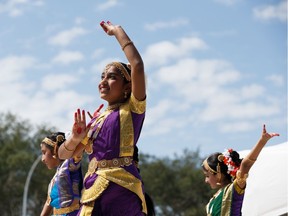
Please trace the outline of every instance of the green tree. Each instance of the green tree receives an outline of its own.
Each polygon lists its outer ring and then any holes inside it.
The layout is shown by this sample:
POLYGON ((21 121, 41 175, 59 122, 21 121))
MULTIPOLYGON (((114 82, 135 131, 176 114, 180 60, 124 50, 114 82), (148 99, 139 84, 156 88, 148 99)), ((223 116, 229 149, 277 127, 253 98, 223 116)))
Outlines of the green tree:
MULTIPOLYGON (((6 114, 0 114, 0 174, 0 185, 1 183, 0 192, 0 201, 1 215, 6 216, 22 215, 22 207, 24 186, 27 176, 32 164, 41 153, 39 145, 44 136, 53 131, 53 128, 49 129, 39 126, 35 130, 27 120, 21 120, 18 116, 8 113, 6 114)), ((32 178, 30 184, 27 202, 28 209, 27 210, 27 214, 32 215, 40 215, 41 210, 46 198, 48 184, 52 176, 53 172, 48 170, 42 163, 37 165, 32 178)))
POLYGON ((196 216, 205 215, 205 206, 212 194, 211 190, 204 182, 204 178, 202 170, 200 166, 202 160, 199 156, 199 152, 191 152, 187 150, 184 150, 183 155, 177 156, 176 154, 173 159, 166 157, 160 159, 150 155, 140 155, 140 168, 144 183, 145 189, 152 198, 156 207, 157 215, 162 216, 196 216))

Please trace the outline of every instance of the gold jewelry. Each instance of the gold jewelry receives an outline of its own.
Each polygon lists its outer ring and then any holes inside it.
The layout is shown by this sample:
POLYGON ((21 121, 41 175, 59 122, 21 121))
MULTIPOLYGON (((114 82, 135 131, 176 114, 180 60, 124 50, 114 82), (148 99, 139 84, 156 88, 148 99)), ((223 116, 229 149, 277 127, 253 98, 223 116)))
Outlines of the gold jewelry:
POLYGON ((212 174, 217 174, 217 171, 213 170, 209 165, 207 161, 207 159, 205 159, 202 165, 205 169, 206 170, 208 171, 212 174))
POLYGON ((74 151, 76 149, 71 149, 67 148, 65 144, 67 143, 65 141, 63 145, 65 149, 66 150, 70 152, 74 151))
POLYGON ((239 176, 241 175, 241 171, 239 169, 236 174, 236 179, 238 184, 242 185, 246 183, 246 179, 248 178, 248 172, 246 175, 245 173, 243 177, 239 176))
POLYGON ((130 40, 129 40, 125 42, 121 47, 124 52, 125 47, 131 44, 132 44, 134 43, 130 40))
POLYGON ((110 66, 115 66, 120 72, 123 77, 129 82, 131 81, 131 77, 128 72, 126 68, 119 62, 112 62, 107 65, 106 66, 104 70, 105 74, 110 66))
POLYGON ((43 143, 48 145, 54 148, 55 146, 56 144, 57 146, 57 142, 53 142, 53 141, 46 137, 45 137, 42 142, 43 143))
MULTIPOLYGON (((107 107, 105 111, 111 111, 115 110, 115 109, 120 107, 120 106, 124 104, 125 103, 115 103, 117 104, 110 105, 107 107)), ((125 92, 127 95, 127 91, 126 93, 125 91, 124 96, 125 98, 125 92)))
POLYGON ((221 185, 221 176, 222 178, 221 172, 221 168, 219 163, 217 163, 217 180, 218 180, 216 184, 219 185, 221 185))

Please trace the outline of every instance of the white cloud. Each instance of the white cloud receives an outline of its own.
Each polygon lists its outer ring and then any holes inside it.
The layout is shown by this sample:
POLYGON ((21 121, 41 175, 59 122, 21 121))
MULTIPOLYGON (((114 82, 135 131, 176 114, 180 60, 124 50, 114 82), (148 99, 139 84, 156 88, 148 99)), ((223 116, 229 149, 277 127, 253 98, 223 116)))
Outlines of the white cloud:
POLYGON ((60 74, 56 73, 58 74, 50 74, 46 76, 42 79, 42 86, 43 90, 52 91, 56 91, 66 89, 70 86, 69 85, 73 84, 77 82, 77 78, 74 76, 69 75, 71 74, 60 74))
POLYGON ((150 31, 155 31, 159 29, 172 28, 179 27, 189 24, 189 20, 181 18, 182 19, 178 19, 168 22, 158 22, 147 24, 143 27, 147 30, 150 31))
POLYGON ((161 68, 158 72, 155 78, 159 82, 170 85, 175 93, 180 96, 191 102, 202 102, 207 100, 208 98, 213 97, 220 87, 233 83, 240 79, 240 74, 227 62, 219 60, 202 60, 190 59, 186 58, 188 59, 183 59, 176 64, 171 66, 161 68))
POLYGON ((94 51, 92 55, 92 59, 96 59, 102 56, 103 53, 105 52, 104 49, 98 49, 94 51))
POLYGON ((271 75, 267 77, 266 76, 266 80, 268 80, 276 86, 283 86, 285 81, 284 80, 283 76, 279 75, 271 75))
POLYGON ((247 131, 255 129, 255 125, 251 124, 251 122, 249 121, 238 121, 236 122, 229 122, 221 123, 219 126, 219 130, 224 133, 244 132, 247 131))
POLYGON ((36 61, 33 57, 27 56, 10 56, 2 59, 0 59, 1 76, 0 83, 10 82, 17 81, 22 77, 25 71, 33 67, 36 62, 36 61))
POLYGON ((107 58, 105 59, 104 59, 98 62, 93 65, 92 65, 91 69, 93 73, 99 75, 99 79, 100 77, 100 75, 104 69, 107 64, 114 61, 120 61, 120 59, 111 58, 107 58))
POLYGON ((24 12, 25 9, 30 6, 41 6, 44 4, 43 0, 8 0, 7 2, 3 3, 0 4, 0 14, 2 13, 6 13, 10 16, 12 17, 16 17, 21 16, 24 12))
POLYGON ((204 49, 208 48, 204 41, 199 38, 195 37, 187 37, 185 38, 181 38, 177 43, 173 43, 169 41, 162 41, 158 43, 150 45, 147 49, 143 57, 145 64, 146 67, 161 65, 169 63, 170 60, 178 59, 187 56, 191 55, 191 51, 204 49))
MULTIPOLYGON (((145 133, 149 135, 150 136, 159 135, 169 133, 174 130, 178 128, 182 128, 186 126, 189 123, 185 117, 176 114, 180 112, 179 111, 183 110, 183 104, 181 103, 177 103, 177 101, 172 99, 173 98, 166 97, 158 102, 154 107, 152 107, 147 110, 147 116, 145 122, 145 133)), ((187 106, 185 109, 187 110, 187 106)))
POLYGON ((75 20, 75 24, 79 25, 83 24, 86 20, 85 18, 81 17, 76 17, 75 20))
MULTIPOLYGON (((279 110, 278 104, 272 104, 263 102, 259 102, 250 100, 244 101, 239 98, 232 100, 228 100, 230 99, 223 94, 218 96, 209 102, 206 107, 201 114, 202 121, 208 122, 217 121, 221 120, 228 119, 235 121, 244 120, 254 120, 263 117, 271 116, 275 114, 279 113, 280 109, 279 110)), ((228 96, 237 97, 237 94, 228 94, 228 96)))
POLYGON ((276 115, 280 113, 279 102, 277 99, 270 100, 266 92, 266 88, 258 83, 245 83, 242 76, 240 72, 234 69, 230 63, 222 60, 199 60, 186 58, 179 61, 173 65, 160 68, 149 78, 155 84, 159 87, 152 90, 162 92, 162 100, 158 103, 153 105, 147 112, 149 116, 146 121, 146 134, 151 135, 169 133, 168 128, 184 128, 194 122, 204 125, 213 122, 217 124, 220 122, 219 129, 222 132, 230 132, 229 127, 235 131, 248 131, 252 126, 247 125, 250 120, 254 121, 271 116, 276 115), (182 120, 176 116, 180 112, 182 117, 187 116, 188 118, 182 120), (169 116, 173 117, 175 121, 170 120, 169 116), (193 115, 193 119, 189 118, 193 115), (240 121, 239 125, 236 124, 240 121))
POLYGON ((117 6, 119 4, 119 0, 109 0, 107 1, 104 2, 106 3, 100 4, 97 6, 97 9, 102 11, 105 10, 106 10, 113 7, 117 6))
POLYGON ((55 36, 49 39, 49 43, 53 45, 66 46, 70 44, 73 40, 80 36, 87 34, 87 31, 84 29, 80 27, 74 27, 74 28, 67 30, 63 31, 59 33, 55 36))
POLYGON ((250 84, 252 85, 242 87, 240 90, 240 93, 241 97, 246 99, 255 98, 262 96, 265 92, 265 91, 264 87, 258 84, 250 84))
POLYGON ((35 69, 35 59, 27 56, 12 56, 0 60, 1 78, 0 92, 4 92, 0 96, 0 101, 4 101, 1 105, 1 111, 10 111, 11 113, 18 114, 21 118, 28 119, 32 124, 39 125, 39 123, 47 122, 51 126, 61 127, 61 130, 68 130, 71 128, 73 119, 73 113, 78 107, 82 107, 92 101, 94 97, 84 94, 75 92, 74 87, 72 90, 70 85, 82 81, 74 75, 56 74, 58 75, 50 74, 42 78, 37 76, 32 79, 26 77, 30 69, 35 69))
POLYGON ((287 0, 283 0, 276 5, 267 5, 258 7, 253 9, 253 13, 255 17, 261 20, 268 20, 275 19, 279 20, 283 22, 287 22, 287 0))
POLYGON ((153 125, 156 122, 158 122, 158 120, 166 117, 166 113, 168 113, 171 109, 173 106, 173 101, 168 99, 164 99, 160 101, 155 105, 155 106, 150 109, 149 110, 149 114, 150 118, 146 120, 145 124, 149 126, 153 125))
POLYGON ((52 60, 53 63, 68 64, 73 62, 80 61, 84 59, 84 57, 82 53, 77 51, 64 51, 60 52, 57 56, 55 56, 52 60))

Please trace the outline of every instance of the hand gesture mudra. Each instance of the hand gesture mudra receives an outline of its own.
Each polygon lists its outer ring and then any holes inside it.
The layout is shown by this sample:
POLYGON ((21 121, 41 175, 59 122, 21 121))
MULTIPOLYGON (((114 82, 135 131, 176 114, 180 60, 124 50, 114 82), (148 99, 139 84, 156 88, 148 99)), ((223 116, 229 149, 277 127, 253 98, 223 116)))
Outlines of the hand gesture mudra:
POLYGON ((110 21, 104 22, 106 21, 102 21, 100 24, 103 29, 107 34, 111 36, 114 35, 114 31, 116 28, 120 28, 122 26, 117 25, 113 25, 110 21))
POLYGON ((101 104, 94 112, 92 116, 91 114, 88 110, 87 112, 89 116, 91 119, 96 118, 98 118, 101 114, 101 109, 103 108, 104 104, 101 104))
POLYGON ((265 140, 263 141, 268 141, 270 139, 275 136, 280 136, 280 134, 276 133, 267 133, 265 123, 263 126, 262 135, 261 139, 265 140))
POLYGON ((80 143, 82 140, 86 135, 89 129, 89 126, 86 126, 86 121, 85 110, 80 111, 78 108, 74 115, 74 122, 72 130, 72 134, 73 138, 79 140, 80 143))

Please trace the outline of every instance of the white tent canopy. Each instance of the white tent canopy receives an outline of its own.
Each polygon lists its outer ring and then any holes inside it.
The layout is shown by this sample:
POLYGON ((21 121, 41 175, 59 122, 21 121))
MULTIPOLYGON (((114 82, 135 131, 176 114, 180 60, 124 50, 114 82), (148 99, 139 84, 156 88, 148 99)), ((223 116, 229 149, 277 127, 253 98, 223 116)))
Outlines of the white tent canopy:
MULTIPOLYGON (((277 216, 282 215, 288 212, 288 158, 287 160, 288 152, 288 142, 276 145, 264 147, 259 156, 257 160, 249 172, 249 176, 247 180, 247 186, 245 194, 243 206, 242 210, 243 216, 277 216)), ((245 157, 249 152, 251 150, 246 150, 242 151, 239 151, 241 158, 245 157)))

